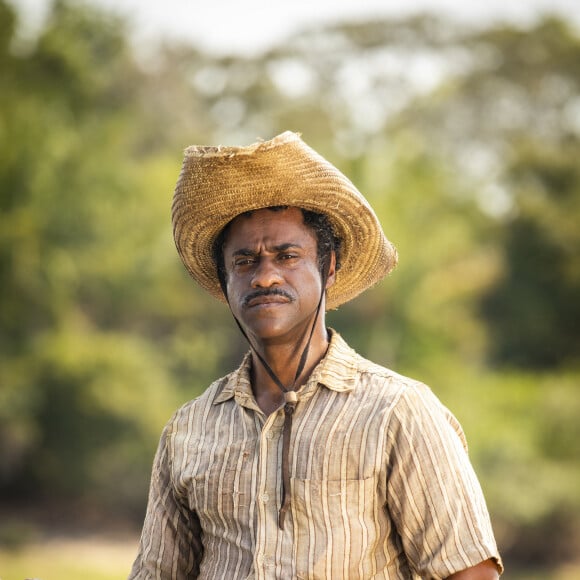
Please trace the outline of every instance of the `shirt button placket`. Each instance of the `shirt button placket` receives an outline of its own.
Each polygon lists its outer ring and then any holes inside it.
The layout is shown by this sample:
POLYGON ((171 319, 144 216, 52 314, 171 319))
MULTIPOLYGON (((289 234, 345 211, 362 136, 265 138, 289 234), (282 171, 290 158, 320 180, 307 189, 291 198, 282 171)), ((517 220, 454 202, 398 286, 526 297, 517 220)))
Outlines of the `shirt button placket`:
POLYGON ((256 578, 265 580, 271 577, 271 570, 275 563, 269 554, 275 553, 277 538, 277 515, 272 517, 271 511, 276 511, 276 507, 272 501, 272 494, 275 490, 278 466, 276 465, 277 449, 272 443, 276 438, 276 426, 278 413, 272 413, 263 424, 260 440, 260 474, 258 482, 257 497, 259 501, 256 540, 256 578))

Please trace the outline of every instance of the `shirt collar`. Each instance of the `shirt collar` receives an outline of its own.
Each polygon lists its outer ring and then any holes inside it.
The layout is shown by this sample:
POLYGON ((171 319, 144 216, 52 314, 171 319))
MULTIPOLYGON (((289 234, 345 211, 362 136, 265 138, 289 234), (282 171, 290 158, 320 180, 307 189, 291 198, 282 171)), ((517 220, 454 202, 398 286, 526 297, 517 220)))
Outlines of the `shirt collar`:
MULTIPOLYGON (((349 347, 342 337, 335 330, 329 329, 331 339, 327 353, 315 368, 307 382, 300 391, 304 395, 313 389, 317 384, 321 384, 331 390, 339 392, 349 392, 355 388, 359 357, 355 351, 349 347)), ((214 404, 218 404, 235 397, 241 405, 253 407, 254 398, 251 386, 250 371, 252 360, 251 353, 248 352, 237 370, 232 373, 225 378, 221 392, 214 398, 214 404)))

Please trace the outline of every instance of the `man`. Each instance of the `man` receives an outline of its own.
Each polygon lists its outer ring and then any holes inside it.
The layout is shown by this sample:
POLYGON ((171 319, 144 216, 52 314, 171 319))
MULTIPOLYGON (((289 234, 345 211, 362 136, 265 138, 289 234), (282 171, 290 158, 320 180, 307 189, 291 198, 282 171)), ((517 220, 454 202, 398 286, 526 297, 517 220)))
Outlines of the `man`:
POLYGON ((396 249, 387 240, 371 207, 350 181, 293 133, 287 132, 269 141, 246 147, 191 147, 187 149, 173 204, 174 235, 179 254, 192 277, 213 296, 227 303, 251 350, 237 370, 212 384, 201 397, 181 407, 164 429, 154 464, 147 514, 131 578, 278 579, 458 578, 495 579, 502 568, 482 493, 467 456, 463 434, 456 420, 425 386, 365 360, 350 349, 338 333, 325 327, 325 311, 347 302, 384 277, 397 263, 396 249))

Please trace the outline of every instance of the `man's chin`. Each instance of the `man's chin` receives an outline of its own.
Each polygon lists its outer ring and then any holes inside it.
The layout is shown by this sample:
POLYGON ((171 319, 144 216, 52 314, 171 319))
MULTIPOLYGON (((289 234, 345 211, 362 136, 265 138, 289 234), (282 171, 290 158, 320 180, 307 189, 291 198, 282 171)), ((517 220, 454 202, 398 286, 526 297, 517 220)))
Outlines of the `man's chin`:
POLYGON ((288 320, 279 318, 279 316, 269 315, 264 312, 261 315, 244 320, 244 328, 249 335, 261 342, 282 342, 291 336, 294 325, 290 324, 288 320))

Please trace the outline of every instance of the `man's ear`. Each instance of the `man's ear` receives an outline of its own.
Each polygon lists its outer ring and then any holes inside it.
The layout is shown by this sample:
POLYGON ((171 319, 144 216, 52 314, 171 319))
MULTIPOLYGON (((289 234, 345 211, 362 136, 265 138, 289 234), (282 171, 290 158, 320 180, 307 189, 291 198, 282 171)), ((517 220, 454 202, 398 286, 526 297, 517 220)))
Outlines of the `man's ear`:
POLYGON ((330 260, 325 288, 326 289, 330 288, 334 283, 336 279, 336 255, 334 251, 331 251, 330 256, 330 260))

